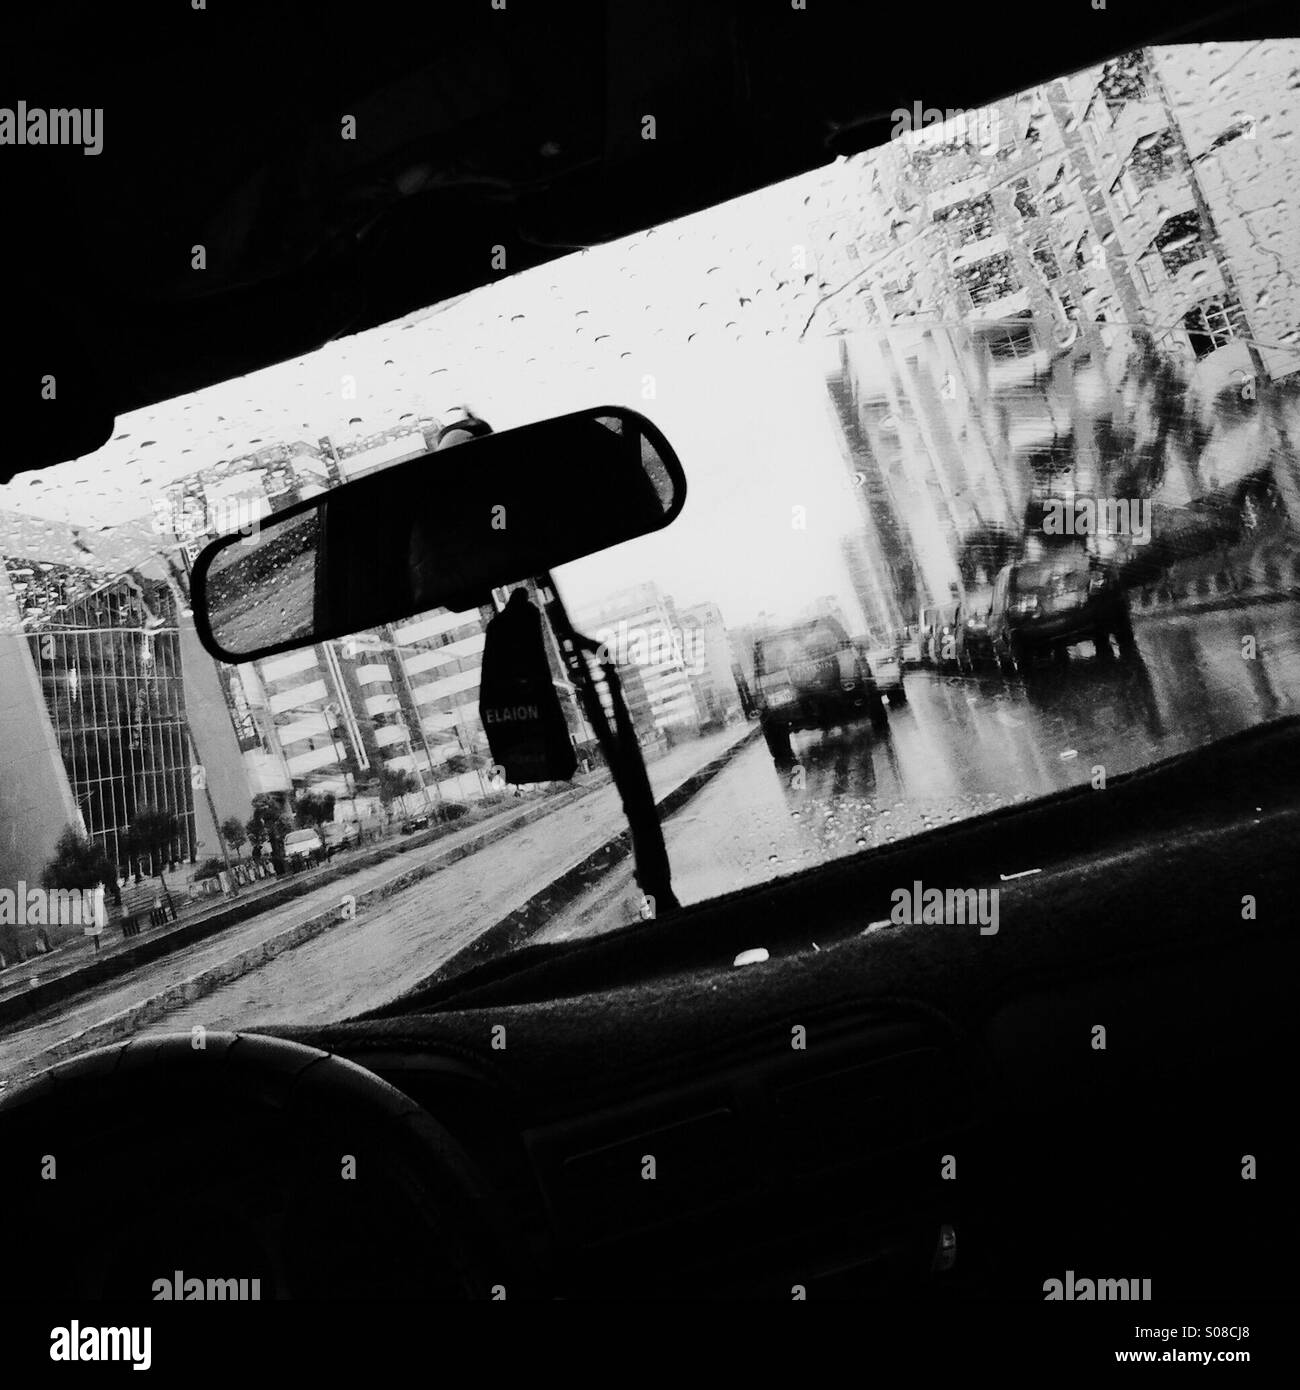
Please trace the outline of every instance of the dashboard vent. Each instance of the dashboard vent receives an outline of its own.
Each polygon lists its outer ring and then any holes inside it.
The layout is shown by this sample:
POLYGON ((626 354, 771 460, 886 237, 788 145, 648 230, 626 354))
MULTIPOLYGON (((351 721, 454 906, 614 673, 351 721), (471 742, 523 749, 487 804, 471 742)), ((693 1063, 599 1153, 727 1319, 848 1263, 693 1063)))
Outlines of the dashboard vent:
POLYGON ((561 1163, 554 1191, 570 1226, 584 1243, 592 1244, 672 1222, 751 1191, 754 1183, 753 1158, 742 1143, 736 1115, 728 1108, 722 1107, 631 1135, 569 1157, 561 1163))
POLYGON ((789 1171, 797 1176, 829 1171, 845 1165, 861 1165, 915 1144, 952 1127, 954 1087, 942 1050, 927 1045, 903 1053, 826 1072, 810 1080, 785 1085, 774 1091, 773 1102, 778 1141, 789 1171))

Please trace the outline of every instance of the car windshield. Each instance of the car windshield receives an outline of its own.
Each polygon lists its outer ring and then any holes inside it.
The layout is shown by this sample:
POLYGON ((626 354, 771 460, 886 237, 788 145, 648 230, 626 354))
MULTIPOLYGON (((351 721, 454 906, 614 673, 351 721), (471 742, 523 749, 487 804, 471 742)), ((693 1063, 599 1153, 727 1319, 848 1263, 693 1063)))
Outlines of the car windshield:
MULTIPOLYGON (((1296 171, 1300 42, 1149 47, 969 112, 902 110, 890 143, 681 220, 573 254, 266 370, 122 418, 103 449, 0 487, 4 738, 0 746, 0 1003, 99 963, 100 983, 2 1028, 0 1079, 105 1039, 144 998, 140 1027, 236 1027, 345 1018, 495 951, 585 939, 656 917, 635 879, 618 792, 590 716, 557 665, 555 682, 578 769, 567 782, 511 784, 493 757, 478 707, 486 613, 438 610, 237 666, 214 662, 195 638, 189 568, 208 537, 257 527, 265 514, 428 451, 448 424, 472 415, 499 431, 596 405, 625 404, 652 419, 679 453, 690 487, 682 515, 664 530, 559 568, 553 577, 574 621, 612 660, 660 814, 677 897, 686 906, 1060 790, 1118 776, 1296 710, 1300 404, 1300 194, 1296 171), (761 674, 838 648, 833 634, 913 634, 871 699, 848 680, 776 703, 761 674), (1115 581, 1088 604, 996 614, 978 634, 919 631, 980 607, 1008 565, 1020 590, 1098 569, 1115 581), (141 931, 177 942, 119 979, 107 970, 141 931), (102 888, 98 906, 17 907, 35 892, 102 888), (289 872, 284 847, 317 838, 312 861, 289 872)), ((430 459, 430 468, 474 467, 473 440, 430 459)))

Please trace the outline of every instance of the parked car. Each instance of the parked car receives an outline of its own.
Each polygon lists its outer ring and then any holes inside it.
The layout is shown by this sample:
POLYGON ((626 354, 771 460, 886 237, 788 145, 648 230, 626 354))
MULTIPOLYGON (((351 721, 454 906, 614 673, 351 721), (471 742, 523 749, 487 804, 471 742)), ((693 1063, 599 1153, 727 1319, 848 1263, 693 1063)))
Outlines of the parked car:
POLYGON ((905 704, 907 699, 903 678, 902 663, 898 650, 891 647, 869 647, 866 651, 866 660, 877 690, 886 697, 890 706, 905 704))
POLYGON ((794 731, 830 727, 868 717, 878 733, 887 729, 887 713, 881 693, 876 687, 867 662, 839 622, 829 618, 819 618, 757 638, 753 651, 757 706, 763 732, 774 761, 780 766, 794 761, 789 735, 794 731))
POLYGON ((328 849, 339 850, 350 848, 358 843, 360 835, 359 826, 354 822, 333 822, 325 825, 322 832, 324 843, 328 849))
POLYGON ((300 829, 289 833, 284 839, 284 858, 294 869, 321 862, 324 857, 324 845, 320 834, 315 829, 300 829))
POLYGON ((1135 645, 1126 595, 1109 568, 1080 549, 1070 549, 1040 560, 1012 562, 999 573, 994 589, 989 620, 989 634, 995 658, 1001 669, 1027 674, 1039 656, 1085 641, 1093 641, 1099 659, 1112 659, 1111 637, 1115 638, 1122 656, 1132 652, 1135 645))
POLYGON ((401 824, 400 828, 402 834, 410 834, 428 827, 431 823, 431 815, 427 812, 420 812, 407 817, 401 824))
POLYGON ((950 665, 965 669, 967 664, 965 631, 962 622, 962 609, 959 603, 952 602, 942 605, 933 605, 922 610, 920 623, 923 658, 938 669, 950 665))
POLYGON ((961 622, 966 669, 973 669, 995 663, 989 628, 989 621, 992 598, 992 589, 987 587, 974 593, 968 592, 961 609, 961 622))

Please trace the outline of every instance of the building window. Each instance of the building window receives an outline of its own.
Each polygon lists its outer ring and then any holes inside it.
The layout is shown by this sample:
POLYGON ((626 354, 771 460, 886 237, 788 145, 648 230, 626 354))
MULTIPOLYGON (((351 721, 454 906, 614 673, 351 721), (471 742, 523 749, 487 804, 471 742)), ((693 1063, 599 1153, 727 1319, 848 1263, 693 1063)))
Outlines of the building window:
POLYGON ((1178 163, 1177 154, 1178 142, 1172 130, 1167 128, 1142 139, 1137 142, 1126 163, 1126 170, 1131 176, 1138 192, 1144 192, 1177 172, 1178 163))
POLYGON ((986 193, 948 206, 934 213, 933 220, 947 231, 952 238, 962 244, 978 242, 993 235, 994 227, 992 197, 986 193))
POLYGON ((1032 192, 1030 182, 1026 179, 1019 179, 1014 186, 1014 206, 1021 217, 1026 219, 1037 218, 1040 214, 1032 192))
POLYGON ((990 356, 996 361, 1018 360, 1033 355, 1037 350, 1037 343, 1031 325, 1027 323, 1001 326, 986 336, 990 356))
POLYGON ((1141 53, 1134 50, 1103 65, 1097 91, 1104 104, 1111 125, 1128 103, 1143 100, 1147 94, 1146 77, 1141 53))
POLYGON ((1244 332, 1244 325, 1240 308, 1230 301, 1216 298, 1204 301, 1183 316, 1183 324, 1195 356, 1199 359, 1226 345, 1244 332))
POLYGON ((1061 272, 1054 254, 1046 242, 1041 242, 1033 247, 1031 254, 1034 261, 1047 281, 1051 282, 1059 278, 1061 272))
POLYGON ((1014 274, 1014 270, 1010 257, 1004 253, 984 258, 970 266, 956 270, 956 276, 961 286, 969 295, 974 307, 986 306, 1014 293, 1020 288, 1014 274))
POLYGON ((1161 263, 1157 257, 1151 255, 1147 255, 1138 260, 1137 264, 1139 272, 1148 293, 1153 295, 1159 293, 1167 284, 1161 268, 1161 263))
POLYGON ((1171 217, 1165 221, 1153 241, 1153 248, 1158 251, 1166 273, 1172 276, 1184 267, 1206 258, 1206 247, 1202 239, 1199 215, 1194 209, 1171 217))

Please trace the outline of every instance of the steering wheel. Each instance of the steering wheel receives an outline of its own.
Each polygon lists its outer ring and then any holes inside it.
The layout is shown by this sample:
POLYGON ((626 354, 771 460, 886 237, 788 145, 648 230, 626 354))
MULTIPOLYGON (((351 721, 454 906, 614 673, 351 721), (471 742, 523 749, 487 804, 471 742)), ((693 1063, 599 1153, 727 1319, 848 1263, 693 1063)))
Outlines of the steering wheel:
POLYGON ((502 1297, 524 1266, 495 1212, 490 1188, 452 1136, 408 1096, 357 1064, 301 1044, 253 1034, 195 1032, 142 1037, 66 1062, 0 1102, 0 1188, 9 1250, 0 1288, 10 1298, 271 1298, 464 1299, 502 1297))

